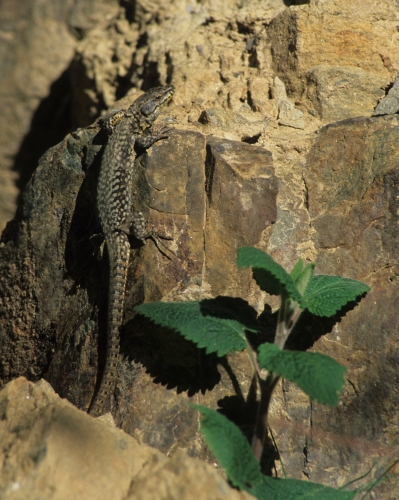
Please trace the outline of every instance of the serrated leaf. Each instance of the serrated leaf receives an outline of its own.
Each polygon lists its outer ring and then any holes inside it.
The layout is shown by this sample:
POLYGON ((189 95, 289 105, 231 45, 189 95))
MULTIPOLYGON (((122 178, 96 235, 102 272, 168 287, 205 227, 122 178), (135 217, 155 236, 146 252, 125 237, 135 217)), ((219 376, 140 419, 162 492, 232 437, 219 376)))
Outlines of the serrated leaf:
POLYGON ((198 405, 190 405, 203 415, 200 428, 209 447, 226 473, 233 485, 248 492, 260 500, 352 500, 356 493, 326 487, 320 484, 292 479, 278 479, 267 477, 261 473, 259 463, 255 458, 248 442, 238 427, 224 416, 214 410, 198 405))
POLYGON ((314 273, 314 269, 316 265, 316 263, 310 263, 304 268, 294 281, 295 284, 300 294, 303 296, 313 278, 314 273))
POLYGON ((238 249, 237 260, 237 264, 239 268, 247 268, 252 267, 253 271, 253 276, 260 288, 268 293, 272 295, 280 295, 284 292, 290 298, 301 304, 302 298, 295 285, 293 279, 271 256, 260 250, 252 247, 243 247, 238 249))
POLYGON ((259 350, 258 360, 260 368, 264 368, 278 376, 282 376, 298 385, 307 395, 319 402, 331 406, 336 406, 339 401, 339 396, 344 383, 344 375, 346 368, 330 357, 319 353, 282 350, 274 344, 266 344, 260 345, 259 350))
POLYGON ((294 281, 294 283, 301 273, 303 268, 303 261, 300 257, 292 270, 290 274, 291 276, 294 281))
POLYGON ((143 304, 135 307, 136 311, 162 326, 174 329, 181 333, 185 338, 194 342, 201 348, 205 348, 208 354, 216 352, 218 356, 223 356, 229 352, 241 351, 246 347, 245 330, 255 332, 260 331, 256 319, 256 312, 240 299, 225 298, 230 300, 215 299, 187 302, 156 302, 143 304))
POLYGON ((362 282, 340 276, 316 275, 311 281, 304 294, 304 306, 313 314, 319 316, 324 316, 329 317, 333 315, 349 302, 354 300, 361 295, 370 290, 369 286, 362 282))
POLYGON ((259 500, 352 500, 358 491, 347 491, 324 486, 320 484, 293 479, 279 479, 263 476, 263 484, 258 483, 251 489, 246 490, 259 500))
POLYGON ((208 445, 225 471, 233 485, 241 489, 245 489, 263 481, 259 463, 255 458, 248 442, 238 427, 224 416, 216 411, 209 408, 197 405, 191 405, 202 414, 203 418, 201 421, 200 429, 205 438, 208 445))

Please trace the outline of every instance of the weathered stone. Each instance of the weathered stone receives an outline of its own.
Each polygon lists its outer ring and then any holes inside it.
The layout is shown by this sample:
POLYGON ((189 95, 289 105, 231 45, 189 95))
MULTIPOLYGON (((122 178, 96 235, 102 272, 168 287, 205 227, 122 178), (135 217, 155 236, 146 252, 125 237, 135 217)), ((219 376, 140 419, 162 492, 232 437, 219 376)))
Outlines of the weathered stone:
POLYGON ((278 111, 279 109, 278 118, 278 123, 282 125, 288 126, 299 129, 304 129, 305 125, 304 124, 303 114, 300 110, 296 109, 294 105, 291 101, 287 100, 282 100, 278 102, 278 111))
POLYGON ((270 98, 270 91, 272 87, 272 79, 264 77, 254 77, 250 80, 249 91, 249 95, 251 108, 256 112, 262 112, 268 115, 272 118, 276 118, 276 108, 274 100, 270 98))
POLYGON ((278 111, 278 124, 288 126, 295 128, 304 129, 304 125, 303 114, 300 110, 296 109, 293 103, 288 99, 284 83, 277 77, 275 77, 274 82, 273 92, 273 96, 276 100, 278 111))
MULTIPOLYGON (((308 408, 308 436, 314 436, 313 431, 320 433, 320 438, 307 438, 306 453, 310 460, 305 467, 311 479, 323 482, 331 480, 329 468, 346 467, 351 477, 356 477, 366 467, 370 467, 383 453, 388 463, 399 443, 397 420, 397 409, 399 405, 399 394, 396 377, 399 347, 397 306, 399 302, 398 259, 399 237, 398 224, 399 154, 395 145, 399 142, 399 116, 351 119, 323 128, 308 157, 304 175, 308 193, 308 207, 314 232, 313 239, 317 252, 317 273, 338 274, 363 281, 370 285, 371 290, 354 309, 340 315, 329 325, 320 321, 313 338, 318 339, 325 326, 328 332, 315 343, 315 350, 332 356, 347 367, 346 383, 338 409, 329 409, 313 402, 308 408), (365 449, 360 463, 358 457, 359 450, 365 449), (323 439, 329 439, 327 448, 322 443, 323 439)), ((295 402, 291 401, 289 415, 296 420, 295 402)), ((346 480, 335 473, 334 484, 339 485, 346 480)), ((303 415, 303 407, 298 406, 299 422, 303 415)), ((301 445, 298 439, 298 454, 301 445)))
POLYGON ((385 94, 381 87, 387 82, 377 75, 367 72, 360 68, 353 67, 320 65, 311 70, 308 75, 308 86, 306 92, 310 102, 321 118, 326 122, 333 122, 348 118, 359 116, 368 116, 372 114, 376 103, 385 94))
MULTIPOLYGON (((256 244, 265 248, 276 214, 277 179, 274 175, 271 154, 262 148, 239 142, 205 137, 197 132, 173 131, 167 140, 160 141, 136 160, 134 199, 147 204, 148 225, 157 233, 156 243, 150 239, 141 251, 133 250, 126 294, 125 325, 122 334, 122 354, 125 359, 120 364, 115 395, 111 407, 117 423, 130 433, 165 451, 177 446, 188 447, 194 455, 207 456, 202 447, 194 445, 198 427, 195 415, 187 407, 187 396, 178 396, 183 390, 191 396, 221 384, 201 399, 210 406, 216 406, 216 399, 234 389, 228 376, 220 377, 215 356, 199 356, 195 346, 170 332, 162 332, 135 314, 133 308, 139 303, 168 297, 170 301, 221 295, 245 296, 251 283, 250 272, 239 272, 236 267, 236 251, 239 246, 256 244), (177 425, 180 431, 170 432, 177 425)), ((104 360, 108 279, 107 259, 99 263, 92 254, 90 236, 98 231, 94 199, 103 137, 96 127, 78 130, 45 155, 26 190, 18 217, 5 231, 0 251, 3 279, 1 348, 3 380, 24 374, 35 380, 43 374, 58 392, 81 408, 87 408, 94 389, 97 363, 104 360), (89 168, 85 167, 85 158, 93 160, 91 141, 98 152, 89 168)), ((238 358, 232 365, 244 363, 238 358)))
POLYGON ((277 211, 275 202, 278 190, 277 180, 274 175, 271 153, 262 148, 216 138, 209 137, 207 141, 207 189, 208 200, 207 225, 205 236, 205 255, 208 280, 215 295, 226 294, 236 295, 240 286, 241 274, 236 271, 236 250, 241 246, 258 244, 264 231, 271 228, 277 217, 277 211))
POLYGON ((0 495, 3 500, 25 500, 29 498, 39 498, 43 500, 63 500, 74 498, 114 500, 151 498, 155 499, 210 499, 249 500, 252 496, 232 489, 213 467, 189 457, 181 452, 170 459, 148 446, 139 443, 133 438, 117 428, 104 416, 97 421, 58 397, 48 383, 42 380, 35 385, 22 377, 8 384, 0 393, 1 420, 0 433, 0 457, 2 465, 0 476, 0 495))
POLYGON ((13 218, 19 189, 25 185, 34 170, 41 155, 51 146, 57 143, 71 130, 69 102, 71 93, 71 83, 68 78, 67 70, 79 40, 96 25, 107 23, 106 19, 116 14, 118 1, 96 2, 87 0, 74 4, 63 2, 58 4, 45 0, 22 0, 3 5, 0 14, 0 73, 1 77, 0 94, 0 105, 2 117, 0 121, 0 232, 4 229, 6 222, 13 218))
POLYGON ((229 133, 231 137, 240 137, 242 141, 249 142, 257 142, 256 140, 251 141, 251 138, 259 137, 266 130, 269 120, 266 119, 252 122, 250 121, 240 114, 227 110, 210 108, 212 109, 204 110, 199 118, 199 122, 221 131, 227 132, 226 137, 229 133))
MULTIPOLYGON (((150 222, 160 235, 177 237, 173 240, 159 238, 158 250, 151 241, 131 258, 120 371, 111 408, 117 424, 142 440, 170 453, 177 446, 207 460, 213 460, 198 438, 196 417, 188 411, 187 401, 228 408, 231 419, 245 419, 249 437, 253 415, 244 401, 251 383, 252 369, 243 352, 222 361, 199 353, 193 345, 134 316, 134 304, 162 296, 169 301, 212 297, 216 290, 245 297, 260 312, 265 302, 278 308, 277 297, 265 297, 250 280, 250 271, 234 274, 234 239, 224 249, 216 227, 208 223, 207 215, 220 226, 237 224, 241 235, 245 230, 241 210, 248 215, 248 233, 253 239, 265 216, 253 210, 252 197, 262 206, 251 179, 245 178, 221 146, 225 139, 255 143, 271 152, 279 186, 277 222, 262 233, 261 243, 288 271, 298 258, 319 263, 315 271, 357 277, 370 284, 373 290, 346 316, 316 323, 304 317, 297 331, 309 333, 299 348, 309 348, 316 337, 315 349, 331 353, 349 367, 348 381, 338 410, 313 405, 294 385, 284 381, 273 398, 271 424, 288 475, 340 485, 367 471, 374 457, 383 468, 396 453, 398 424, 396 374, 397 334, 394 330, 399 266, 397 262, 396 143, 397 117, 349 121, 319 130, 324 123, 371 112, 399 71, 398 32, 399 16, 396 0, 322 0, 287 8, 281 0, 247 0, 238 10, 236 0, 204 0, 193 7, 192 0, 137 2, 132 10, 126 2, 80 2, 71 9, 43 0, 21 13, 32 0, 22 0, 1 10, 2 70, 3 160, 9 166, 16 151, 15 170, 34 169, 36 155, 65 136, 65 127, 90 124, 101 111, 124 95, 124 108, 145 88, 169 82, 177 87, 167 122, 177 123, 180 130, 154 147, 137 164, 138 171, 147 172, 150 182, 139 195, 148 197, 150 222), (304 129, 282 126, 277 122, 279 99, 304 114, 304 129), (210 185, 203 165, 220 165, 219 181, 210 185), (222 192, 232 208, 229 215, 218 191, 228 182, 232 192, 222 192), (278 95, 277 75, 286 83, 289 95, 278 95), (202 186, 215 185, 213 208, 202 186), (213 118, 204 124, 197 121, 203 112, 213 110, 213 118), (221 262, 233 275, 215 278, 221 262), (203 137, 223 137, 217 148, 203 137), (31 131, 19 147, 18 142, 31 127, 31 131), (68 68, 69 58, 76 48, 76 55, 68 68)), ((26 373, 35 381, 43 374, 64 395, 83 409, 91 397, 98 358, 98 330, 104 333, 108 268, 94 259, 88 237, 97 230, 94 203, 97 162, 93 149, 84 151, 94 134, 80 131, 49 152, 38 169, 18 215, 5 232, 1 250, 1 369, 4 380, 26 373), (94 157, 94 166, 82 169, 82 157, 88 165, 94 157)), ((239 164, 249 157, 260 173, 262 155, 252 156, 232 142, 239 164)), ((376 489, 376 498, 396 498, 395 484, 386 482, 376 489)), ((13 171, 9 171, 0 202, 14 199, 13 171)), ((105 338, 100 339, 100 363, 104 356, 105 338)))
POLYGON ((376 107, 373 113, 374 116, 391 114, 399 112, 399 72, 396 77, 392 87, 389 91, 387 95, 376 107))
POLYGON ((349 3, 328 1, 299 7, 291 7, 273 19, 268 29, 275 73, 285 82, 289 96, 297 100, 306 100, 309 86, 316 86, 323 95, 316 96, 317 90, 310 90, 310 100, 309 107, 312 111, 312 103, 326 121, 359 116, 373 108, 383 94, 380 88, 389 84, 392 69, 399 66, 399 53, 393 47, 391 42, 387 45, 384 36, 395 38, 395 22, 389 22, 398 17, 393 4, 383 3, 376 7, 375 2, 353 2, 349 3))

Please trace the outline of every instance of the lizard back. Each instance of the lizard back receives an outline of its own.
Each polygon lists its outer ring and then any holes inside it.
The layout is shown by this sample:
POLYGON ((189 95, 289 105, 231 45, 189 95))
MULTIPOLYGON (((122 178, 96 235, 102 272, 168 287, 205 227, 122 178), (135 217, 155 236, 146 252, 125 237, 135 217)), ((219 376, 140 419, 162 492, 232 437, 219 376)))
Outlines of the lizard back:
MULTIPOLYGON (((135 142, 142 147, 148 147, 158 140, 165 137, 166 128, 162 128, 155 134, 143 134, 145 130, 149 128, 158 116, 162 106, 168 102, 172 96, 174 90, 173 85, 151 89, 136 100, 125 113, 121 113, 112 124, 108 143, 105 148, 101 164, 97 192, 97 202, 100 222, 107 247, 109 262, 109 283, 107 333, 107 351, 105 368, 99 389, 90 408, 89 413, 95 416, 102 414, 106 399, 111 391, 117 368, 119 355, 119 330, 123 322, 124 301, 130 250, 129 239, 122 226, 130 225, 134 216, 132 212, 132 182, 135 156, 135 142)), ((142 234, 136 234, 133 226, 133 232, 140 240, 146 237, 142 234)))

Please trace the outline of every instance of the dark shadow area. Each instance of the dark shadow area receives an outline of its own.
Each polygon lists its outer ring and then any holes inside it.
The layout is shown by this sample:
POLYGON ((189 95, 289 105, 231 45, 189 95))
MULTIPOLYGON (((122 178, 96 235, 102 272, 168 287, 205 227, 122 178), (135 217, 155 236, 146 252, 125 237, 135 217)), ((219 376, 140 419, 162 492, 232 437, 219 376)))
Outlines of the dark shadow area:
POLYGON ((126 0, 119 0, 119 5, 123 8, 125 9, 125 13, 126 19, 130 22, 128 23, 132 23, 135 21, 136 15, 136 1, 126 0))
POLYGON ((248 304, 248 302, 243 299, 226 296, 218 296, 213 299, 206 299, 202 300, 200 309, 203 316, 210 316, 222 319, 228 319, 240 321, 244 325, 249 328, 258 328, 257 318, 257 314, 254 308, 248 304))
MULTIPOLYGON (((256 380, 254 376, 252 381, 246 401, 240 392, 235 396, 226 396, 218 401, 219 411, 240 428, 241 431, 248 440, 249 445, 252 445, 252 441, 255 425, 258 408, 256 380)), ((270 437, 268 435, 264 448, 261 461, 262 472, 267 475, 272 476, 275 468, 275 461, 279 459, 279 454, 270 437)), ((225 368, 225 364, 221 363, 225 368)))
MULTIPOLYGON (((286 349, 291 350, 305 351, 312 347, 316 341, 325 335, 331 332, 335 324, 340 322, 345 315, 356 307, 361 299, 360 296, 357 301, 352 301, 347 304, 332 317, 324 317, 316 316, 306 310, 302 313, 299 319, 286 343, 286 349)), ((278 311, 272 312, 270 306, 266 304, 264 310, 258 318, 259 323, 261 327, 261 332, 257 334, 248 332, 247 337, 253 348, 256 349, 262 344, 266 342, 272 343, 274 341, 278 318, 278 311)))
MULTIPOLYGON (((145 92, 154 87, 161 86, 161 76, 158 70, 158 62, 148 61, 148 56, 146 55, 143 62, 143 67, 145 67, 144 77, 140 89, 145 92)), ((132 80, 137 73, 140 73, 142 69, 134 61, 124 76, 117 76, 116 82, 115 97, 118 100, 124 97, 132 87, 132 80)))
POLYGON ((245 136, 241 138, 241 141, 250 144, 255 144, 258 142, 261 135, 261 133, 259 133, 252 136, 245 136))
POLYGON ((363 296, 358 298, 358 300, 349 302, 332 317, 321 317, 313 315, 307 309, 303 312, 286 344, 286 348, 289 350, 294 350, 305 351, 313 346, 315 342, 325 335, 331 332, 335 324, 339 323, 345 317, 347 313, 354 309, 359 303, 363 296))
MULTIPOLYGON (((156 383, 160 383, 169 389, 176 388, 178 393, 185 391, 191 396, 198 392, 210 391, 220 380, 220 375, 217 369, 219 362, 225 366, 226 361, 215 354, 206 354, 204 349, 200 349, 192 342, 185 339, 182 335, 171 329, 160 327, 141 315, 137 315, 125 325, 121 334, 121 351, 129 360, 141 363, 156 383)), ((228 319, 238 318, 249 326, 253 326, 256 321, 256 312, 245 300, 228 297, 218 297, 214 299, 209 299, 201 301, 201 307, 203 314, 228 319)), ((238 388, 238 382, 235 383, 232 377, 233 386, 238 388)), ((136 297, 137 304, 141 302, 140 297, 136 297)))
POLYGON ((310 0, 283 0, 285 5, 288 7, 290 6, 301 5, 309 4, 310 2, 310 0))
POLYGON ((219 358, 214 354, 207 355, 204 349, 198 349, 194 343, 185 339, 176 331, 156 325, 142 315, 136 315, 134 319, 128 322, 123 328, 121 334, 121 353, 130 360, 142 364, 145 368, 147 373, 154 379, 154 383, 161 384, 168 389, 176 388, 177 393, 186 392, 189 397, 199 392, 204 393, 212 389, 220 380, 220 375, 217 369, 219 358))
MULTIPOLYGON (((71 129, 70 111, 71 91, 70 83, 67 69, 62 74, 51 86, 49 94, 46 98, 42 100, 35 112, 32 119, 29 132, 25 136, 15 157, 13 170, 18 173, 19 178, 16 182, 17 187, 21 193, 36 168, 40 157, 52 146, 60 142, 71 129)), ((22 198, 20 193, 18 200, 18 206, 22 198)))

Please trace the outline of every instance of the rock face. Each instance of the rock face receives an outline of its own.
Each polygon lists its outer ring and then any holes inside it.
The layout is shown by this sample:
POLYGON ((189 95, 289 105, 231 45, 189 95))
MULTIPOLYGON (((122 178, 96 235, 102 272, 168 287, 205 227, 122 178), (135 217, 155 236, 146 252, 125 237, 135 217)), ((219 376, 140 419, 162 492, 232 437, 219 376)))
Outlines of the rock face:
MULTIPOLYGON (((182 391, 204 403, 215 405, 221 391, 209 392, 202 397, 199 392, 214 387, 221 378, 216 368, 217 359, 207 356, 199 357, 195 346, 177 336, 163 335, 135 317, 133 307, 139 303, 167 297, 171 300, 183 300, 221 295, 245 296, 251 284, 249 273, 238 273, 235 262, 237 246, 258 244, 263 237, 264 245, 277 217, 276 199, 278 188, 270 153, 265 149, 240 142, 204 136, 198 132, 176 130, 137 158, 134 183, 135 197, 146 199, 148 226, 169 239, 160 239, 157 245, 150 240, 142 249, 133 250, 127 289, 126 321, 122 338, 124 361, 120 366, 117 391, 112 406, 117 423, 133 434, 141 433, 145 441, 165 451, 196 435, 198 426, 195 414, 177 393, 182 391), (169 427, 157 428, 167 415, 173 427, 181 420, 181 432, 171 433, 169 427), (163 385, 177 389, 171 393, 163 385), (154 378, 163 384, 154 386, 154 378), (249 229, 248 220, 255 220, 249 229)), ((89 238, 99 230, 94 199, 104 133, 95 125, 72 134, 44 155, 25 191, 20 211, 3 234, 2 273, 6 287, 3 302, 2 375, 6 380, 23 374, 33 379, 45 375, 62 397, 66 397, 80 408, 87 409, 94 390, 98 365, 104 362, 108 276, 107 259, 96 261, 89 238), (31 227, 38 237, 31 235, 31 227)), ((232 383, 227 374, 220 386, 233 392, 232 383)), ((191 450, 193 454, 203 456, 206 452, 201 448, 191 450)), ((245 376, 250 384, 249 371, 245 376)))
POLYGON ((21 377, 8 384, 0 393, 1 423, 0 432, 2 445, 0 450, 2 464, 0 486, 0 497, 5 500, 34 498, 58 500, 76 498, 113 500, 150 498, 155 500, 170 499, 210 499, 249 500, 253 497, 246 493, 233 490, 210 465, 188 457, 182 451, 170 459, 154 449, 139 443, 133 438, 115 427, 112 418, 102 417, 99 422, 79 411, 68 402, 59 398, 48 383, 42 380, 34 384, 21 377))
MULTIPOLYGON (((22 375, 36 381, 43 377, 64 397, 81 409, 88 408, 98 371, 104 362, 108 263, 94 259, 89 237, 97 231, 95 189, 104 138, 94 120, 105 107, 126 107, 141 91, 158 84, 174 83, 176 90, 173 103, 160 118, 177 129, 137 158, 135 197, 145 197, 150 225, 167 237, 158 248, 153 242, 132 251, 118 378, 110 407, 116 424, 130 434, 166 453, 181 447, 194 456, 213 460, 198 436, 198 416, 187 406, 190 401, 222 409, 245 429, 251 429, 253 414, 243 416, 251 398, 251 367, 243 352, 222 360, 201 353, 177 335, 158 329, 133 313, 135 304, 156 299, 185 300, 227 295, 246 299, 261 313, 265 302, 276 308, 276 298, 265 296, 255 287, 248 272, 237 272, 235 262, 236 248, 251 244, 270 252, 289 271, 298 257, 317 262, 316 273, 343 275, 369 283, 371 290, 358 304, 325 322, 304 315, 290 347, 328 353, 347 367, 347 380, 338 409, 327 408, 310 401, 288 381, 279 385, 272 405, 271 426, 288 475, 339 486, 365 473, 378 460, 375 478, 394 461, 399 443, 398 339, 399 267, 398 256, 399 122, 396 103, 399 65, 399 13, 395 0, 373 1, 315 0, 305 5, 287 7, 283 2, 250 0, 238 8, 235 2, 204 1, 195 6, 187 0, 172 2, 135 2, 135 8, 115 2, 83 2, 69 11, 43 9, 44 19, 55 19, 50 31, 56 65, 45 55, 47 71, 25 72, 24 80, 36 83, 25 87, 24 100, 16 90, 17 69, 2 79, 5 119, 1 121, 5 171, 10 180, 10 155, 29 168, 30 141, 21 142, 30 122, 40 136, 40 124, 31 116, 61 72, 69 85, 61 93, 67 100, 68 125, 53 130, 66 139, 46 152, 24 192, 15 219, 5 228, 0 245, 0 373, 3 383, 22 375)), ((23 62, 22 54, 33 59, 45 42, 17 44, 21 25, 13 23, 13 43, 0 56, 23 62)), ((398 487, 392 479, 376 488, 376 498, 394 499, 398 487)), ((52 118, 60 106, 60 93, 50 91, 47 103, 52 118)), ((34 139, 35 147, 44 151, 50 144, 34 139)), ((39 28, 26 15, 33 34, 39 28)), ((8 213, 13 194, 8 188, 8 213)), ((16 20, 19 12, 9 11, 16 20)))

